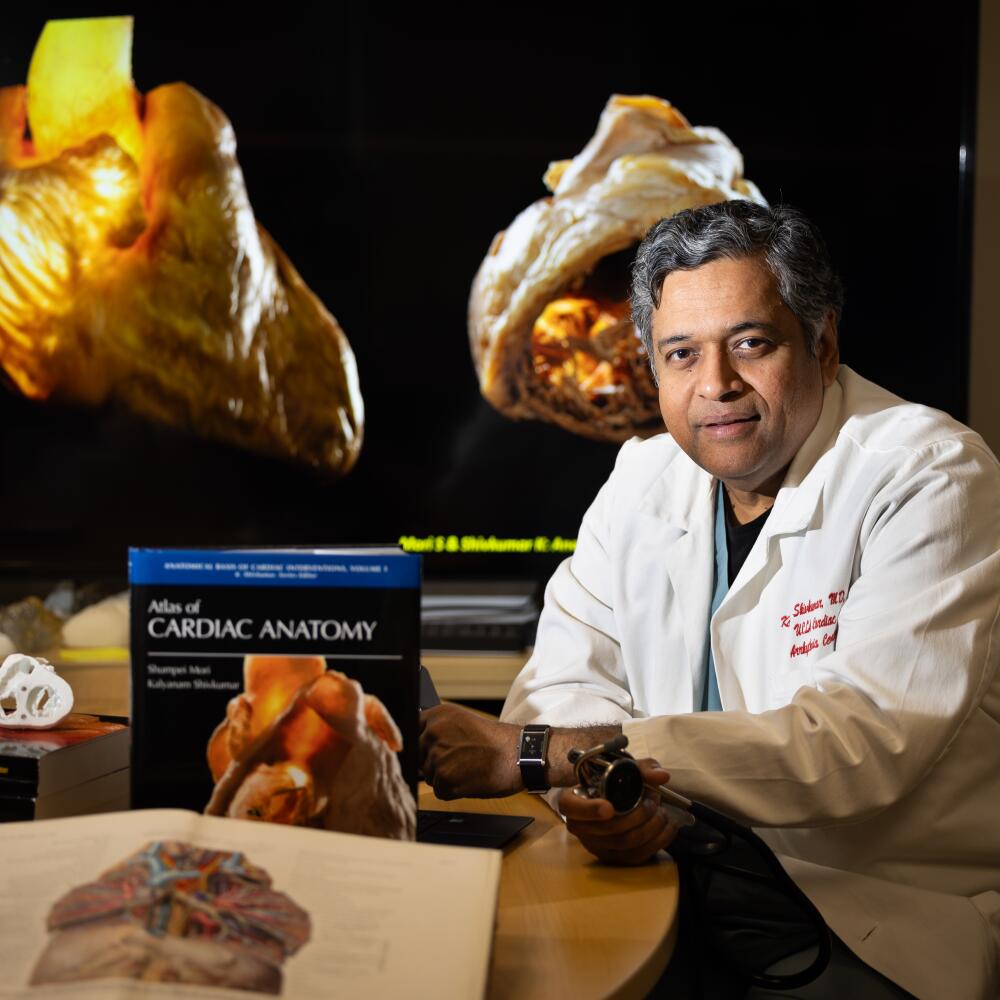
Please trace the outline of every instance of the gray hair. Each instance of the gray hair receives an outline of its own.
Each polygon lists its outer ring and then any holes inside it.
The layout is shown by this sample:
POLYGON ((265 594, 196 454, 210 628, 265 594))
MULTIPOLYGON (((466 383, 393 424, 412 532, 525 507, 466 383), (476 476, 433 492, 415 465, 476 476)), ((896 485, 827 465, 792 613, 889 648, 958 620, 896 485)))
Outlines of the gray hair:
POLYGON ((675 270, 690 270, 720 258, 737 259, 759 254, 774 278, 780 298, 800 321, 811 353, 815 354, 826 318, 832 312, 839 321, 843 300, 843 285, 830 263, 825 244, 817 228, 800 212, 786 204, 770 207, 743 200, 734 200, 682 211, 653 225, 638 248, 632 271, 631 315, 656 377, 652 340, 652 315, 659 305, 664 279, 675 270))

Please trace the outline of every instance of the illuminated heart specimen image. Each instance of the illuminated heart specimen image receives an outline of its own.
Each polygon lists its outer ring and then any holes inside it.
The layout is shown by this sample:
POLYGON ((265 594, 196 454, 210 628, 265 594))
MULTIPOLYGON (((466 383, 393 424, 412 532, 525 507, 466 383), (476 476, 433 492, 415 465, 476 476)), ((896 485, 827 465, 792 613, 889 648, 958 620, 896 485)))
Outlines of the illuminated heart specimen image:
POLYGON ((0 88, 0 363, 9 385, 32 400, 89 407, 118 406, 143 418, 211 440, 308 465, 336 477, 349 472, 358 457, 363 439, 364 410, 354 355, 344 331, 255 217, 236 155, 236 135, 223 110, 186 83, 168 83, 140 95, 132 81, 132 17, 48 21, 34 49, 26 84, 0 88))

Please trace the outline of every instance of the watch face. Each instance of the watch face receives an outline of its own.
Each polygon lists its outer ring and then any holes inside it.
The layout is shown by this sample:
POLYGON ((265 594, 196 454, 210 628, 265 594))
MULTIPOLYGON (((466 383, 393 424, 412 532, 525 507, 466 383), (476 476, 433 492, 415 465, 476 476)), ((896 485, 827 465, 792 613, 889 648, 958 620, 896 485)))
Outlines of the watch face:
POLYGON ((522 738, 521 753, 522 758, 529 759, 542 759, 546 733, 542 732, 531 732, 529 733, 524 733, 522 738))

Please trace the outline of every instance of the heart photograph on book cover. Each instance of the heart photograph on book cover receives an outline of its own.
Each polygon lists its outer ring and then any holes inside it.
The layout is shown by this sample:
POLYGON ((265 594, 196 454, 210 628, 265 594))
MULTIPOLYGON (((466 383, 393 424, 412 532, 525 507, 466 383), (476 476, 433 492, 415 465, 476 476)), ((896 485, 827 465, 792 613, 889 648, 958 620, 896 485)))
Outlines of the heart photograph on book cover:
POLYGON ((399 729, 382 702, 342 672, 328 670, 323 656, 249 655, 244 660, 245 690, 227 706, 226 717, 211 736, 207 753, 215 785, 206 814, 318 827, 344 832, 411 840, 415 837, 412 798, 404 780, 397 755, 403 745, 399 729))

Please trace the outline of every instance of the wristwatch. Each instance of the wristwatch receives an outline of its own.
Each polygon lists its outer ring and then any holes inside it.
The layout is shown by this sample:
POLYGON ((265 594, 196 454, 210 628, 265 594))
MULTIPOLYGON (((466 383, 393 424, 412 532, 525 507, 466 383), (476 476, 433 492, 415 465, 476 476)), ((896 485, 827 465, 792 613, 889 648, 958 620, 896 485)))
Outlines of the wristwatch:
POLYGON ((518 764, 526 790, 533 793, 544 793, 550 789, 545 777, 545 770, 550 728, 546 725, 527 725, 522 729, 519 743, 518 764))

